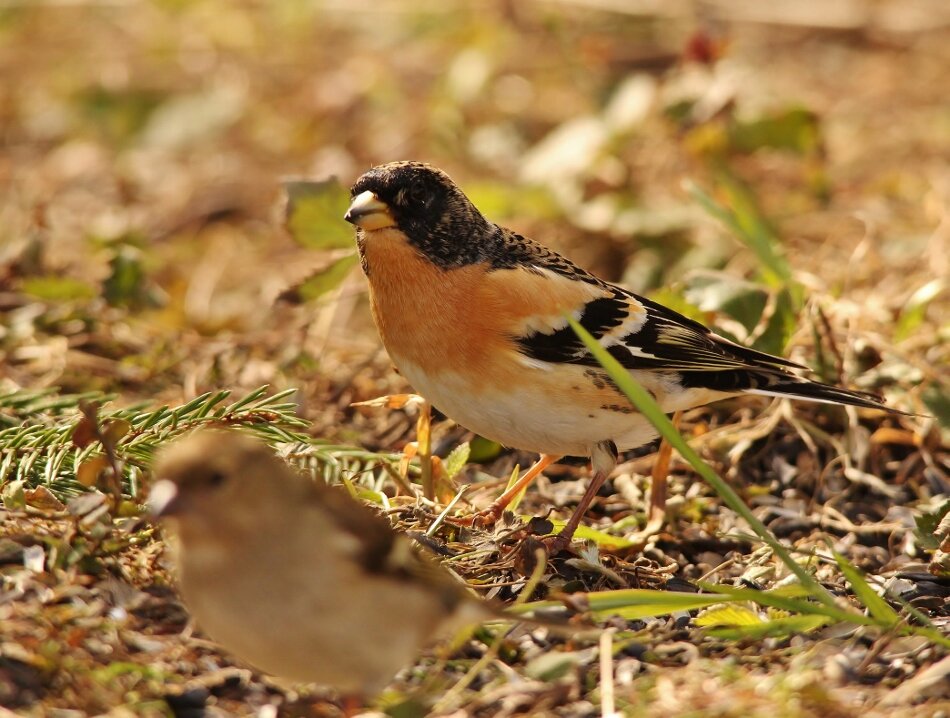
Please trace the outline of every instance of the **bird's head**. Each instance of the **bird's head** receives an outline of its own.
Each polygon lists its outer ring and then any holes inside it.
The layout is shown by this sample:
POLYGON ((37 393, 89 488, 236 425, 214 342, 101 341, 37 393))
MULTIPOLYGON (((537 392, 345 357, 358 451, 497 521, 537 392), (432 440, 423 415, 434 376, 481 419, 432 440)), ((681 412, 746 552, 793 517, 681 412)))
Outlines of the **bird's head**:
POLYGON ((479 239, 495 228, 480 213, 446 173, 432 166, 417 162, 395 162, 374 167, 359 178, 351 188, 352 201, 344 219, 358 227, 365 234, 379 230, 394 229, 403 233, 407 241, 423 252, 434 262, 445 268, 480 261, 484 250, 479 239))
POLYGON ((274 484, 285 467, 265 444, 234 431, 202 430, 174 443, 159 456, 155 465, 156 481, 147 500, 151 515, 187 523, 213 524, 215 517, 234 517, 233 508, 245 506, 257 509, 267 502, 267 492, 279 488, 274 484))

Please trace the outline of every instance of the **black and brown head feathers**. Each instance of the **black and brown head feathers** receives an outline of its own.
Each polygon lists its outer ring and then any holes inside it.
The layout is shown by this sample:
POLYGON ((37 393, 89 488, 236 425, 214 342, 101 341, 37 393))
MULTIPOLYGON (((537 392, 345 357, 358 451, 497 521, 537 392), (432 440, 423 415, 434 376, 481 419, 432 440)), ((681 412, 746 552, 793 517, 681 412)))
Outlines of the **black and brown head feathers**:
POLYGON ((433 263, 445 269, 491 260, 497 253, 502 230, 484 217, 445 172, 426 164, 415 162, 395 162, 373 168, 360 177, 351 188, 352 204, 344 218, 361 229, 359 241, 363 242, 363 233, 381 229, 394 228, 402 232, 409 243, 425 254, 433 263))

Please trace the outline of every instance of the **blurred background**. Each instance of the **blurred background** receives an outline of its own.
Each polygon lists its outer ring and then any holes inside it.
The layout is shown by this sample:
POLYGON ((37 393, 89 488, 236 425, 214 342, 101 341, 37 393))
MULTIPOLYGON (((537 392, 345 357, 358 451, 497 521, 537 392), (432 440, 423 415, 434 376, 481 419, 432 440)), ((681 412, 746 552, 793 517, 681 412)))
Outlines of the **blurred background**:
POLYGON ((950 181, 950 5, 942 0, 673 1, 629 0, 370 2, 176 0, 48 1, 0 3, 0 360, 6 388, 60 386, 65 391, 116 390, 120 401, 177 401, 208 389, 299 386, 302 412, 326 435, 357 435, 345 427, 350 402, 406 388, 381 352, 366 307, 363 279, 352 264, 351 228, 339 219, 347 194, 326 184, 305 202, 307 227, 285 228, 281 178, 336 176, 344 188, 371 165, 401 159, 425 160, 446 169, 489 217, 538 238, 609 280, 618 280, 747 342, 810 362, 823 376, 883 391, 893 384, 918 392, 908 406, 944 406, 950 181), (319 283, 302 297, 289 289, 315 272, 319 283))
MULTIPOLYGON (((417 435, 415 417, 394 408, 350 405, 411 388, 392 369, 371 321, 350 225, 343 221, 350 183, 374 164, 406 158, 445 168, 488 217, 548 244, 598 274, 699 319, 728 337, 808 364, 820 379, 881 393, 907 417, 745 397, 687 412, 680 428, 798 557, 827 555, 828 541, 890 592, 939 622, 947 611, 946 502, 950 461, 950 2, 946 0, 352 0, 0 0, 0 544, 0 704, 59 715, 199 715, 207 700, 211 714, 328 715, 304 693, 300 703, 256 678, 234 679, 233 662, 184 632, 187 618, 170 590, 160 542, 133 501, 118 505, 114 522, 102 493, 85 491, 108 474, 79 399, 105 400, 103 432, 119 442, 132 497, 147 486, 151 454, 172 433, 215 415, 273 438, 288 426, 355 448, 325 453, 338 475, 358 478, 365 498, 383 502, 398 473, 359 469, 359 462, 388 460, 417 435), (258 406, 264 384, 294 394, 289 407, 258 406), (231 391, 232 409, 222 395, 181 405, 218 388, 231 391), (162 414, 133 409, 117 419, 116 408, 174 406, 162 414)), ((938 648, 894 630, 804 633, 800 621, 768 635, 753 621, 739 642, 693 631, 677 616, 635 623, 616 651, 619 698, 637 715, 796 716, 922 716, 939 707, 913 703, 945 689, 946 660, 938 648)), ((615 554, 584 549, 582 564, 567 560, 543 590, 661 586, 679 591, 699 576, 762 589, 787 582, 740 522, 683 463, 673 459, 666 527, 649 546, 615 554)), ((602 658, 572 639, 570 651, 501 650, 511 665, 469 688, 462 711, 475 715, 599 715, 602 658)), ((491 531, 459 535, 407 496, 392 500, 400 528, 449 542, 458 574, 483 590, 520 591, 527 565, 491 531)), ((533 461, 438 421, 431 444, 450 476, 479 483, 463 499, 472 507, 486 507, 515 465, 533 461)), ((648 455, 624 463, 584 520, 604 547, 647 521, 648 473, 663 463, 648 455)), ((587 470, 559 464, 526 497, 520 511, 540 516, 578 500, 587 470)), ((454 685, 479 652, 409 672, 394 693, 410 695, 424 681, 432 697, 454 685)), ((818 578, 843 598, 848 583, 830 560, 814 562, 818 578)))

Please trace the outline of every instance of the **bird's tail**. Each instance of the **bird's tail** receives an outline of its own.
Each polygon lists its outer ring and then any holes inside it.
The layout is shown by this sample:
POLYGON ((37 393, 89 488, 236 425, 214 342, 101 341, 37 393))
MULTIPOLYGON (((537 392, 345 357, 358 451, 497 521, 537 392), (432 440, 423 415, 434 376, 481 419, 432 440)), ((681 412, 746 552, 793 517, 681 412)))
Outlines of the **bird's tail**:
POLYGON ((795 399, 832 404, 843 404, 866 408, 878 409, 895 413, 906 414, 901 411, 887 406, 880 396, 867 392, 845 389, 783 373, 779 375, 772 375, 767 385, 748 389, 746 393, 795 399))

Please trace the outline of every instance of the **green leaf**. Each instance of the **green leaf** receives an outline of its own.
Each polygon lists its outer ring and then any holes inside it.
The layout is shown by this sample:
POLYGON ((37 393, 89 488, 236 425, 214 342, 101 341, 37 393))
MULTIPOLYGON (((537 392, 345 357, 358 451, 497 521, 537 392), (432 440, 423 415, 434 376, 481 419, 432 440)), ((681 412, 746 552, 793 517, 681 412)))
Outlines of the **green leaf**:
POLYGON ((821 615, 835 620, 867 625, 874 624, 871 619, 859 613, 823 603, 818 603, 804 599, 813 597, 813 593, 803 585, 788 585, 767 591, 735 587, 722 584, 714 584, 698 581, 697 586, 703 590, 719 595, 722 600, 726 597, 733 601, 744 601, 793 613, 821 615))
POLYGON ((820 127, 818 118, 812 111, 802 108, 793 108, 768 116, 749 121, 737 121, 731 127, 729 133, 730 144, 739 152, 749 153, 762 148, 768 148, 789 150, 803 155, 813 153, 821 147, 820 127))
POLYGON ((757 613, 748 607, 737 605, 725 605, 723 606, 714 606, 701 614, 693 620, 693 624, 700 627, 723 626, 749 626, 760 625, 765 622, 757 613))
POLYGON ((354 247, 354 229, 342 219, 350 203, 349 192, 334 177, 321 181, 294 180, 282 183, 287 194, 286 223, 292 236, 301 246, 311 249, 338 249, 354 247))
POLYGON ((925 549, 932 550, 938 548, 941 542, 935 535, 938 526, 943 519, 950 511, 950 499, 942 503, 935 511, 929 512, 925 512, 915 517, 915 523, 916 525, 915 534, 918 544, 925 549))
POLYGON ((856 596, 867 609, 872 618, 885 628, 893 627, 901 621, 900 616, 871 586, 860 571, 841 554, 832 550, 834 558, 843 574, 850 584, 856 596))
POLYGON ((55 301, 87 300, 96 296, 95 287, 74 278, 51 276, 25 278, 20 286, 23 292, 42 300, 55 301))
POLYGON ((608 615, 617 615, 630 620, 666 615, 677 612, 703 609, 722 602, 722 597, 716 595, 641 589, 620 589, 622 590, 589 594, 588 598, 590 609, 596 613, 608 615))
POLYGON ((503 447, 498 443, 480 436, 475 436, 470 443, 470 450, 469 461, 473 463, 484 463, 492 460, 496 458, 501 454, 503 447))
POLYGON ((795 301, 788 287, 781 289, 774 297, 773 311, 769 317, 765 328, 753 343, 753 348, 769 353, 779 355, 783 353, 788 342, 797 328, 798 322, 798 313, 795 301))
POLYGON ((558 214, 557 204, 546 189, 535 186, 512 188, 510 183, 481 182, 466 184, 466 192, 472 202, 485 216, 497 221, 504 218, 519 215, 538 217, 552 217, 558 214))
MULTIPOLYGON (((599 547, 622 548, 626 548, 636 544, 622 537, 610 534, 582 525, 577 528, 574 535, 576 539, 590 540, 595 542, 599 547)), ((566 525, 566 521, 562 520, 549 519, 554 527, 552 534, 559 532, 566 525)), ((522 516, 523 519, 527 520, 531 518, 530 516, 522 516)))
POLYGON ((687 300, 704 312, 721 312, 741 323, 748 333, 752 332, 758 324, 768 301, 768 291, 761 285, 738 278, 725 272, 709 270, 704 270, 689 273, 683 293, 687 300))
POLYGON ((471 448, 469 442, 464 442, 452 450, 446 458, 443 463, 444 470, 448 479, 454 478, 464 467, 468 461, 471 448))
MULTIPOLYGON (((854 617, 854 622, 864 624, 871 623, 865 616, 834 607, 830 612, 821 604, 799 600, 803 596, 810 595, 805 588, 799 585, 784 586, 770 591, 759 591, 720 585, 700 584, 709 593, 695 593, 664 591, 651 589, 624 589, 588 593, 585 598, 591 611, 608 615, 620 615, 630 619, 665 615, 674 612, 696 610, 724 604, 752 602, 765 606, 781 606, 790 611, 817 615, 829 619, 837 619, 841 616, 854 617)), ((561 606, 557 601, 539 601, 512 608, 508 612, 520 613, 561 606)))
MULTIPOLYGON (((528 488, 527 484, 523 489, 513 496, 511 500, 508 504, 508 511, 516 512, 528 488)), ((520 466, 516 463, 509 476, 505 489, 506 492, 513 487, 520 477, 520 466)), ((530 517, 522 516, 525 521, 530 520, 530 517)))
POLYGON ((937 381, 924 389, 921 393, 921 397, 928 410, 933 413, 942 427, 950 429, 950 392, 947 384, 937 381))
POLYGON ((110 273, 103 284, 103 294, 107 302, 112 306, 135 308, 154 306, 156 302, 147 288, 146 273, 143 265, 141 252, 137 248, 122 244, 117 250, 109 262, 110 273))
POLYGON ((685 297, 683 292, 677 291, 669 287, 664 287, 648 293, 648 298, 691 319, 704 323, 708 322, 709 318, 697 305, 691 302, 685 297))
POLYGON ((166 94, 155 90, 140 89, 132 84, 126 89, 112 90, 100 85, 96 85, 79 93, 76 97, 76 102, 80 115, 100 132, 116 142, 125 142, 142 130, 154 112, 166 98, 166 94))
POLYGON ((742 183, 725 170, 721 170, 718 175, 719 182, 717 188, 723 197, 722 204, 694 184, 689 185, 690 195, 711 215, 727 226, 758 258, 763 279, 769 285, 779 287, 792 282, 792 273, 781 251, 781 240, 774 228, 761 212, 752 192, 742 183))
POLYGON ((314 273, 302 282, 287 290, 280 295, 280 299, 293 303, 303 303, 315 300, 339 286, 359 260, 358 254, 354 252, 338 258, 314 273))
POLYGON ((908 337, 918 328, 925 318, 929 304, 943 293, 948 283, 943 278, 936 278, 917 289, 902 308, 894 332, 894 341, 899 342, 908 337))
MULTIPOLYGON (((298 416, 299 406, 288 399, 294 388, 264 397, 266 387, 261 387, 228 405, 229 391, 207 392, 181 406, 150 408, 140 405, 100 412, 101 429, 113 442, 124 484, 134 496, 143 473, 149 470, 155 450, 172 439, 201 427, 227 425, 250 433, 272 445, 289 449, 288 460, 307 472, 327 482, 335 482, 352 475, 354 484, 363 485, 364 470, 382 466, 392 469, 398 462, 398 457, 351 447, 331 445, 301 432, 310 423, 298 416)), ((46 390, 20 391, 0 395, 0 416, 7 420, 0 428, 0 501, 17 501, 10 493, 17 485, 28 489, 42 484, 64 503, 88 490, 77 478, 77 470, 94 460, 95 441, 82 450, 73 444, 77 404, 85 400, 107 401, 109 397, 101 394, 55 395, 46 390)), ((86 483, 95 483, 103 466, 94 464, 82 471, 86 483)), ((375 493, 366 497, 378 502, 382 499, 375 493)))
POLYGON ((761 620, 755 624, 724 624, 707 628, 706 633, 713 637, 729 640, 758 639, 769 637, 783 638, 788 636, 811 632, 831 622, 830 617, 819 615, 798 615, 766 620, 761 620))
POLYGON ((742 517, 759 537, 770 547, 786 566, 812 594, 816 599, 829 606, 835 606, 835 600, 810 574, 793 559, 785 547, 771 534, 763 523, 755 516, 731 487, 712 470, 686 442, 647 391, 576 321, 572 317, 565 317, 574 330, 616 384, 643 415, 684 459, 710 484, 728 506, 742 517))

